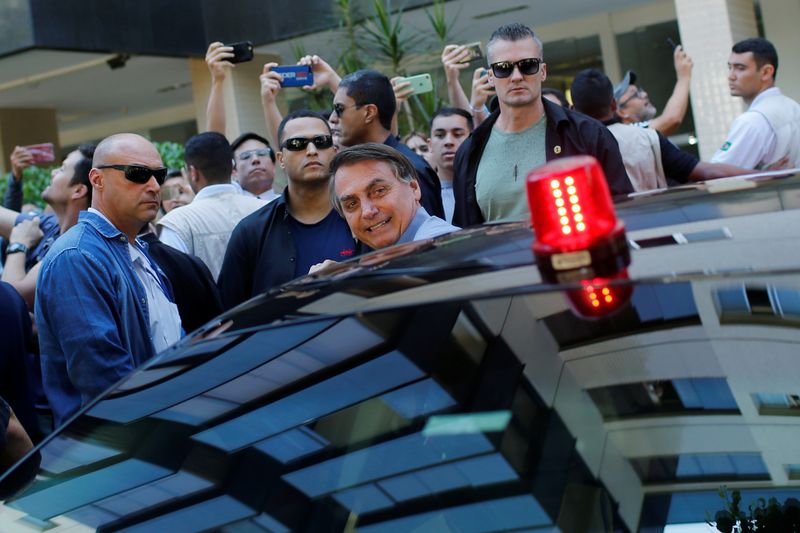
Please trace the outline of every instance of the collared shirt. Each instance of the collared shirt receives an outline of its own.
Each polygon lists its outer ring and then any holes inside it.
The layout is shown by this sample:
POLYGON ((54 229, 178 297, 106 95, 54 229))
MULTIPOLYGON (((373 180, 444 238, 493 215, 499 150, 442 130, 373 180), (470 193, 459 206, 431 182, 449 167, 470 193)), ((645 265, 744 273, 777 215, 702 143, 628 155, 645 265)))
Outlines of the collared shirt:
MULTIPOLYGON (((134 269, 128 245, 128 238, 102 216, 92 211, 80 212, 78 223, 58 238, 44 260, 38 277, 35 310, 40 342, 42 374, 45 393, 53 410, 56 425, 60 425, 79 409, 137 367, 155 355, 156 351, 150 336, 150 311, 145 290, 134 269)), ((156 265, 152 265, 170 300, 172 296, 169 283, 156 265)))
POLYGON ((429 215, 425 209, 419 206, 411 222, 399 239, 395 244, 399 244, 432 238, 461 229, 437 217, 429 215))
MULTIPOLYGON (((176 306, 167 296, 167 290, 156 272, 152 263, 139 246, 128 243, 128 247, 134 271, 145 290, 149 315, 150 337, 156 352, 159 353, 179 340, 181 336, 181 320, 176 306)), ((111 224, 110 220, 101 212, 91 207, 87 210, 98 215, 111 224)))
MULTIPOLYGON (((232 184, 219 184, 209 185, 198 191, 192 201, 198 200, 209 197, 216 194, 229 193, 245 194, 251 196, 255 196, 241 188, 238 184, 230 183, 232 184)), ((159 240, 177 250, 189 254, 190 252, 188 246, 177 232, 168 226, 160 226, 159 240)))
POLYGON ((244 195, 258 198, 268 203, 280 197, 280 194, 277 193, 271 188, 264 192, 258 195, 256 195, 242 188, 240 184, 236 182, 232 182, 232 185, 236 188, 239 193, 244 195))
POLYGON ((765 116, 757 111, 758 105, 766 99, 782 93, 778 87, 773 87, 758 94, 751 104, 747 111, 738 116, 733 122, 725 142, 711 159, 711 163, 722 163, 751 169, 755 169, 765 163, 769 164, 775 161, 775 151, 777 140, 775 133, 765 116))
POLYGON ((448 222, 452 222, 455 205, 455 200, 452 181, 448 181, 440 180, 442 191, 442 200, 445 216, 445 220, 448 222))

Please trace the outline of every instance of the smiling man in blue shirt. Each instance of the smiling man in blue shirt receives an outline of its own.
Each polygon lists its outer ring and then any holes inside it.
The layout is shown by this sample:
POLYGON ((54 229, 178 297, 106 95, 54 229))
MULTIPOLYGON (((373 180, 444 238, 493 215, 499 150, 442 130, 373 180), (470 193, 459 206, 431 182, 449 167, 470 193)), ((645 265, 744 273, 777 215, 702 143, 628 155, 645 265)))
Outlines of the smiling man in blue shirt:
POLYGON ((180 322, 168 282, 156 264, 149 259, 145 245, 135 238, 140 229, 158 214, 160 186, 167 175, 159 154, 148 140, 133 134, 118 134, 105 139, 97 147, 89 177, 93 190, 92 207, 81 214, 78 223, 58 239, 44 260, 39 277, 36 300, 36 317, 39 333, 44 390, 52 409, 56 425, 61 425, 79 409, 142 363, 178 340, 181 334, 180 322))

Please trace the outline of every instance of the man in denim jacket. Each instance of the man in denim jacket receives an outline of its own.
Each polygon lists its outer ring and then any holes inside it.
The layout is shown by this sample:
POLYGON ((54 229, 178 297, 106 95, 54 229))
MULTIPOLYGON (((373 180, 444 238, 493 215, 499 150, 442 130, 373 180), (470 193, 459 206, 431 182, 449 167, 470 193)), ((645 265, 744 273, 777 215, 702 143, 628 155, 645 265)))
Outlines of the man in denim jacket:
POLYGON ((135 238, 140 229, 158 214, 161 186, 167 174, 159 154, 148 140, 133 134, 118 134, 103 140, 96 149, 89 177, 93 190, 92 207, 81 213, 78 223, 58 239, 46 257, 39 276, 36 299, 36 320, 39 332, 44 389, 52 408, 56 426, 63 424, 74 413, 135 368, 179 339, 181 332, 179 315, 172 299, 169 283, 159 268, 147 255, 145 245, 135 238))

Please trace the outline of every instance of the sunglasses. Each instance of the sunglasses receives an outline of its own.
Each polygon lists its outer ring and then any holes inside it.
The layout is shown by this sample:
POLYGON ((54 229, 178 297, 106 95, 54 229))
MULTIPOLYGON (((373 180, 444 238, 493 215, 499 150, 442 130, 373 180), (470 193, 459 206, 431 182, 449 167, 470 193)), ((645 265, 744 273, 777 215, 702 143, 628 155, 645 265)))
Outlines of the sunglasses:
POLYGON ((147 167, 135 165, 104 165, 95 167, 99 169, 115 169, 123 172, 126 179, 134 183, 141 184, 147 183, 151 177, 154 177, 159 186, 163 185, 168 172, 168 168, 158 168, 152 169, 147 167))
POLYGON ((341 117, 345 110, 351 108, 355 108, 357 109, 363 106, 365 104, 354 104, 351 106, 347 106, 341 103, 335 103, 333 107, 333 111, 337 116, 341 117))
POLYGON ((639 87, 633 94, 623 101, 618 102, 618 107, 623 107, 627 105, 631 101, 635 99, 644 97, 645 92, 643 88, 639 87))
POLYGON ((331 148, 333 145, 333 140, 331 135, 320 135, 312 138, 297 137, 288 139, 283 143, 282 147, 290 151, 301 151, 306 149, 309 143, 313 143, 318 150, 331 148))
POLYGON ((542 62, 541 58, 527 58, 515 62, 507 61, 496 62, 490 65, 494 75, 497 78, 506 78, 512 75, 514 68, 517 67, 522 75, 531 75, 535 74, 539 71, 541 62, 542 62))
POLYGON ((260 157, 271 157, 271 148, 263 148, 259 149, 250 150, 243 152, 238 155, 239 159, 243 161, 248 160, 254 155, 260 157))

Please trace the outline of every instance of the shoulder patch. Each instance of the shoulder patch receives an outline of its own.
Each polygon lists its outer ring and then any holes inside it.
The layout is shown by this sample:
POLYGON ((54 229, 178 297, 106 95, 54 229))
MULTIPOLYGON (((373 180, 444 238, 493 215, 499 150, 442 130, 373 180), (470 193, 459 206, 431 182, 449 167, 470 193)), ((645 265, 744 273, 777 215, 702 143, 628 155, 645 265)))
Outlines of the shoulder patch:
POLYGON ((720 150, 723 151, 728 151, 729 149, 732 145, 730 141, 726 141, 721 147, 720 150))

